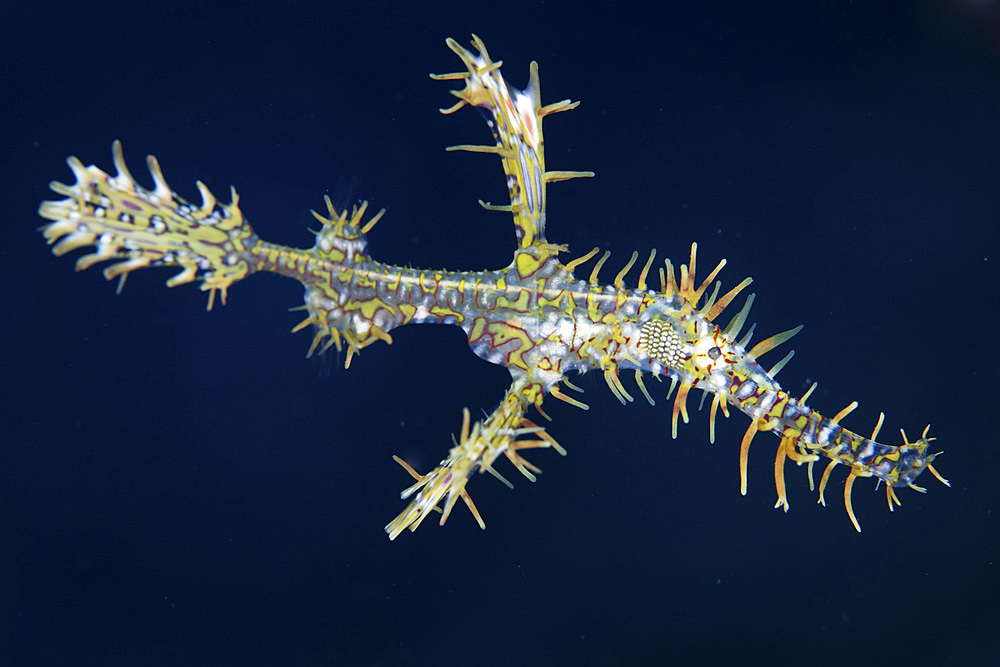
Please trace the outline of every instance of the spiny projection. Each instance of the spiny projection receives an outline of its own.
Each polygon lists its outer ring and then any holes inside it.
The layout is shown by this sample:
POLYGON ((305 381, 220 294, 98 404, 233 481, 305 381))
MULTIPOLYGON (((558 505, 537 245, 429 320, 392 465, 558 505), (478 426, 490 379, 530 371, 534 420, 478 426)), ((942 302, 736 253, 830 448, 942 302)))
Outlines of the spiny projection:
POLYGON ((543 118, 578 107, 570 99, 542 106, 537 63, 532 62, 525 90, 508 85, 480 39, 472 36, 473 52, 449 39, 446 44, 460 58, 465 70, 431 78, 460 83, 454 106, 440 110, 447 115, 469 105, 484 111, 495 142, 491 145, 458 144, 447 149, 499 156, 507 180, 509 204, 480 204, 512 217, 516 243, 510 265, 489 271, 424 270, 381 263, 369 255, 367 234, 385 211, 366 218, 367 202, 339 212, 327 197, 325 214, 313 213, 320 225, 311 248, 295 248, 262 241, 244 217, 235 189, 223 204, 199 181, 200 205, 192 204, 171 190, 155 157, 146 158, 154 188, 139 186, 126 166, 121 143, 113 142, 114 176, 72 157, 67 160, 76 182, 50 185, 64 199, 42 202, 38 214, 51 222, 41 229, 56 256, 81 248, 93 249, 75 262, 78 271, 106 261, 105 277, 119 279, 119 291, 130 272, 147 267, 178 267, 168 287, 199 280, 211 310, 217 295, 224 305, 231 285, 257 272, 273 272, 299 281, 305 286, 304 318, 292 330, 314 330, 308 353, 346 347, 346 369, 367 345, 392 342, 391 330, 407 324, 442 323, 462 327, 475 354, 510 371, 511 384, 499 405, 485 418, 473 421, 465 410, 460 434, 444 459, 430 472, 420 473, 399 457, 393 457, 416 481, 400 495, 410 503, 385 529, 391 539, 416 528, 435 510, 444 524, 460 498, 482 528, 486 526, 466 487, 473 474, 487 472, 511 486, 494 465, 501 454, 531 482, 540 470, 522 455, 528 450, 549 448, 566 454, 549 432, 526 415, 532 409, 547 419, 542 403, 548 395, 585 410, 589 407, 561 389, 581 392, 568 375, 599 370, 613 395, 624 405, 635 400, 621 374, 631 370, 637 390, 652 406, 656 403, 642 377, 669 378, 671 436, 677 439, 679 421, 689 422, 688 397, 694 389, 711 396, 708 439, 714 443, 716 417, 733 407, 751 418, 739 452, 740 490, 746 494, 748 449, 757 433, 770 431, 779 437, 774 468, 778 507, 789 510, 783 473, 786 461, 807 466, 810 488, 815 489, 812 466, 822 458, 830 460, 819 481, 819 502, 824 503, 831 472, 838 464, 848 468, 843 501, 852 524, 861 531, 850 498, 858 477, 874 477, 885 486, 889 510, 900 504, 894 489, 905 486, 923 492, 914 482, 925 469, 947 484, 934 468, 927 429, 913 442, 903 432, 900 446, 877 443, 883 414, 868 439, 840 426, 856 402, 828 419, 806 404, 815 386, 796 400, 774 379, 792 353, 765 370, 758 360, 796 335, 801 326, 772 336, 748 348, 755 327, 743 333, 754 293, 723 327, 716 320, 752 282, 747 278, 720 295, 723 260, 700 282, 696 279, 697 245, 692 243, 689 261, 676 269, 669 259, 656 267, 654 250, 642 265, 635 288, 626 287, 626 278, 640 258, 636 251, 608 285, 598 278, 611 253, 603 252, 583 281, 575 273, 599 254, 597 248, 564 263, 558 257, 568 248, 546 241, 547 186, 563 180, 593 176, 593 172, 547 170, 544 162, 543 118), (659 277, 659 290, 648 287, 650 275, 659 277))

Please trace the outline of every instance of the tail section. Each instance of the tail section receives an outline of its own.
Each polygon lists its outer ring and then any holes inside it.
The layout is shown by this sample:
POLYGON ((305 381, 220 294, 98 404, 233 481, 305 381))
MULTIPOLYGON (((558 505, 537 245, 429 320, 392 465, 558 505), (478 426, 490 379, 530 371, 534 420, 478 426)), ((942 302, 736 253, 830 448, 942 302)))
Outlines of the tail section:
POLYGON ((755 388, 740 395, 741 385, 737 390, 735 404, 753 419, 742 440, 740 459, 741 491, 745 496, 747 485, 747 459, 751 442, 758 431, 773 431, 780 439, 775 460, 774 475, 778 497, 775 507, 788 508, 783 471, 785 460, 790 459, 799 465, 807 462, 810 489, 814 489, 813 465, 821 456, 830 460, 819 482, 819 503, 826 505, 824 493, 832 471, 838 465, 845 465, 849 470, 844 489, 844 503, 849 517, 857 532, 862 530, 854 512, 851 498, 854 480, 860 477, 873 477, 884 483, 889 509, 901 504, 893 488, 906 486, 923 493, 925 488, 916 485, 915 480, 927 469, 942 483, 951 486, 937 471, 932 464, 937 454, 930 451, 930 443, 935 439, 927 436, 930 426, 925 429, 919 439, 911 442, 902 430, 903 445, 888 445, 876 441, 884 419, 882 414, 870 437, 866 438, 841 426, 839 422, 858 406, 853 402, 832 418, 827 418, 804 404, 809 393, 797 401, 783 390, 758 392, 755 388))
POLYGON ((81 271, 101 261, 116 261, 104 269, 106 279, 120 277, 119 292, 130 271, 150 266, 179 266, 182 270, 166 282, 169 287, 201 279, 201 289, 209 292, 208 310, 212 308, 217 290, 225 304, 229 286, 256 270, 249 251, 261 242, 239 210, 237 193, 231 189, 231 203, 220 203, 202 182, 196 182, 203 200, 200 206, 189 203, 170 189, 154 156, 147 156, 147 162, 155 187, 150 191, 136 183, 125 164, 121 143, 115 140, 112 149, 116 173, 113 177, 94 165, 86 166, 74 156, 66 160, 76 179, 74 184, 50 183, 51 189, 67 199, 43 202, 39 209, 39 216, 54 221, 41 229, 56 256, 60 256, 78 248, 93 246, 94 251, 77 259, 76 268, 81 271))

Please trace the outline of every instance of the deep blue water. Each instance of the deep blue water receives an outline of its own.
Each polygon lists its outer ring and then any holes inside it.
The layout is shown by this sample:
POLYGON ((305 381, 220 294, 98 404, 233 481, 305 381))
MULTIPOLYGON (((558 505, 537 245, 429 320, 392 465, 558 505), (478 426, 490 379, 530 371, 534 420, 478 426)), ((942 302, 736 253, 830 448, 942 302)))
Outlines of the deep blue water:
POLYGON ((284 665, 983 664, 999 649, 997 465, 997 258, 1000 214, 1000 8, 984 3, 809 3, 777 5, 658 3, 613 9, 609 3, 411 7, 395 3, 274 3, 268 8, 179 3, 109 8, 72 4, 5 10, 0 69, 4 236, 0 251, 3 366, 0 585, 0 665, 284 665), (443 529, 430 522, 390 543, 381 528, 404 507, 397 494, 410 483, 393 453, 426 470, 445 455, 463 409, 490 410, 506 389, 506 372, 474 357, 458 328, 427 326, 394 331, 395 344, 368 347, 346 372, 341 359, 305 360, 309 334, 290 335, 302 291, 295 282, 266 275, 234 286, 227 306, 206 314, 203 295, 191 286, 165 289, 166 270, 136 272, 120 297, 95 269, 74 275, 71 258, 52 258, 36 230, 48 180, 72 180, 63 161, 68 153, 111 170, 110 141, 121 138, 134 174, 149 185, 141 158, 155 152, 173 189, 196 200, 196 178, 221 195, 233 183, 258 234, 276 243, 310 245, 308 209, 352 193, 389 212, 369 236, 373 257, 418 266, 478 269, 507 265, 514 237, 505 215, 481 211, 475 200, 503 201, 503 172, 491 156, 444 153, 445 145, 490 141, 478 113, 438 114, 453 98, 426 74, 459 69, 443 38, 473 33, 481 35, 513 84, 525 84, 530 59, 540 63, 543 100, 582 99, 580 108, 545 121, 548 167, 595 170, 597 178, 550 187, 548 237, 581 253, 596 245, 612 250, 616 271, 634 249, 685 262, 690 242, 698 241, 703 268, 726 256, 725 285, 753 275, 757 331, 764 336, 805 323, 781 380, 795 393, 819 381, 812 405, 827 414, 859 400, 846 425, 866 433, 884 409, 888 443, 933 424, 950 490, 926 476, 927 495, 901 489, 902 507, 891 515, 870 480, 856 483, 853 501, 865 531, 856 535, 839 502, 845 474, 831 481, 828 509, 817 506, 800 469, 786 469, 792 511, 773 510, 773 438, 758 437, 751 453, 750 494, 739 495, 737 453, 746 418, 733 416, 709 446, 705 411, 669 438, 669 403, 619 405, 598 375, 581 378, 589 413, 549 400, 550 431, 570 452, 532 457, 546 472, 534 485, 507 468, 514 492, 483 475, 468 486, 489 527, 484 533, 461 506, 443 529))

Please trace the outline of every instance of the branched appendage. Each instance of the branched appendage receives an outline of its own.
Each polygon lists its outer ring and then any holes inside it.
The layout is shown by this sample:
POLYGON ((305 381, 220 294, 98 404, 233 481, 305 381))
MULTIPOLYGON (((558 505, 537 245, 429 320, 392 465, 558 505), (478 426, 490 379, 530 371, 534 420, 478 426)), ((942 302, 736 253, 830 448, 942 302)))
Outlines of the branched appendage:
POLYGON ((521 456, 519 452, 524 449, 552 447, 565 456, 565 450, 539 426, 524 417, 526 405, 522 396, 526 381, 515 381, 496 410, 485 421, 477 421, 471 425, 468 409, 463 412, 463 424, 458 443, 450 450, 448 457, 430 472, 422 475, 398 457, 393 457, 417 482, 401 493, 402 500, 417 494, 406 509, 384 528, 392 541, 405 529, 416 530, 431 511, 441 511, 440 525, 445 523, 459 498, 463 500, 473 514, 481 528, 485 529, 485 523, 465 488, 468 480, 474 472, 489 472, 508 486, 513 486, 492 466, 498 456, 505 455, 522 474, 532 481, 540 470, 521 456))
POLYGON ((463 47, 453 39, 446 40, 447 45, 463 62, 467 71, 440 75, 431 75, 433 79, 464 81, 464 88, 450 91, 459 101, 450 108, 441 109, 441 113, 450 114, 468 104, 482 108, 491 115, 490 125, 496 145, 455 145, 447 149, 499 155, 507 176, 510 204, 495 205, 480 201, 484 209, 512 213, 520 248, 535 247, 536 252, 544 253, 558 248, 545 243, 546 184, 577 178, 594 176, 591 171, 546 171, 542 123, 545 116, 576 108, 579 103, 567 99, 542 107, 537 63, 531 62, 528 86, 523 91, 507 84, 500 71, 501 61, 492 61, 481 38, 473 34, 472 41, 475 53, 463 47))
POLYGON ((106 279, 120 277, 119 292, 130 271, 150 266, 179 266, 183 270, 166 282, 170 287, 200 279, 202 291, 209 291, 208 310, 212 307, 217 291, 225 304, 229 286, 254 272, 246 251, 260 242, 240 210, 236 190, 231 190, 231 203, 221 204, 202 182, 196 183, 203 201, 200 206, 191 204, 170 189, 154 156, 147 156, 147 163, 155 186, 151 191, 137 184, 126 166, 120 141, 113 142, 113 159, 117 172, 113 177, 93 165, 87 166, 73 156, 66 160, 76 179, 74 184, 50 183, 51 189, 67 199, 41 202, 39 216, 54 221, 41 229, 57 257, 79 248, 92 246, 96 251, 78 258, 76 268, 81 271, 101 261, 122 260, 104 268, 106 279))

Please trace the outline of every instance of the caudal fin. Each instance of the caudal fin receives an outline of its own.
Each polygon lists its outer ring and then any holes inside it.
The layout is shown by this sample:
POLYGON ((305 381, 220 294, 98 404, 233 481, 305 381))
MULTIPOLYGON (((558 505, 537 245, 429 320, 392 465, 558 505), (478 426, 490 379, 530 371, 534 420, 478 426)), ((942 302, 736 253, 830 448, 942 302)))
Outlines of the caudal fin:
POLYGON ((200 206, 189 203, 170 189, 154 156, 147 156, 147 164, 154 182, 154 189, 148 190, 137 184, 126 167, 120 142, 116 140, 112 147, 116 175, 112 176, 93 165, 86 166, 74 156, 66 160, 77 181, 71 185, 53 181, 50 188, 66 199, 41 202, 39 216, 54 221, 40 229, 56 255, 60 256, 78 248, 92 247, 94 252, 81 256, 75 265, 79 271, 100 262, 115 261, 102 272, 108 280, 120 276, 119 291, 130 271, 149 266, 179 266, 182 270, 167 281, 169 287, 201 279, 201 290, 210 292, 208 306, 211 310, 217 290, 225 304, 228 287, 254 271, 248 250, 260 241, 239 209, 237 193, 231 188, 231 203, 220 203, 202 182, 196 182, 203 201, 200 206))

